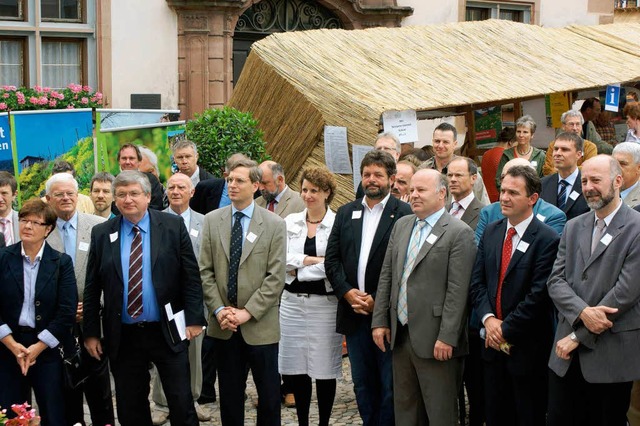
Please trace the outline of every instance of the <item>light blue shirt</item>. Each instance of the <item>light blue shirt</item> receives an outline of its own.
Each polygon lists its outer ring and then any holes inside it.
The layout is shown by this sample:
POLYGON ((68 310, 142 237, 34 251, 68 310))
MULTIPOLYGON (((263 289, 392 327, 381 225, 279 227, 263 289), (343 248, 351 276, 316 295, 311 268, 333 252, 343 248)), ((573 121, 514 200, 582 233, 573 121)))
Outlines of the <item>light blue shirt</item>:
POLYGON ((62 219, 58 218, 56 221, 56 226, 60 235, 61 240, 63 241, 65 253, 69 255, 73 262, 75 268, 76 254, 77 237, 78 221, 78 215, 77 210, 72 217, 68 222, 62 219), (64 228, 67 223, 69 224, 68 230, 69 236, 68 241, 65 237, 65 232, 64 228))
MULTIPOLYGON (((186 227, 188 228, 190 224, 191 210, 192 209, 188 208, 180 215, 182 217, 186 227)), ((173 212, 171 209, 170 210, 173 212)))
POLYGON ((228 194, 228 189, 227 182, 225 181, 222 192, 218 208, 221 208, 232 204, 228 194))
POLYGON ((636 183, 628 188, 624 190, 621 190, 620 194, 620 198, 624 200, 626 196, 638 186, 638 184, 640 181, 636 181, 636 183))
MULTIPOLYGON (((424 219, 427 223, 421 230, 420 236, 419 247, 421 248, 427 238, 431 232, 436 223, 445 212, 445 207, 437 211, 424 219)), ((419 219, 416 218, 415 226, 419 219)))
MULTIPOLYGON (((40 263, 43 253, 45 244, 43 243, 33 262, 26 254, 22 247, 23 266, 24 294, 22 307, 18 322, 20 326, 30 327, 35 329, 36 324, 35 303, 35 298, 36 284, 40 263)), ((48 347, 53 348, 58 347, 59 341, 46 329, 38 334, 38 339, 45 343, 48 347)), ((8 325, 5 324, 0 327, 0 340, 13 332, 8 325)))
POLYGON ((120 240, 121 256, 121 261, 123 276, 123 283, 124 287, 123 296, 122 323, 131 324, 144 321, 149 322, 160 320, 160 313, 157 301, 155 289, 152 282, 151 263, 150 221, 148 210, 141 220, 136 224, 129 221, 123 216, 120 233, 122 237, 120 240), (134 320, 127 312, 130 251, 134 236, 133 227, 135 225, 139 227, 142 238, 142 247, 143 251, 142 264, 142 292, 143 306, 142 313, 134 320))

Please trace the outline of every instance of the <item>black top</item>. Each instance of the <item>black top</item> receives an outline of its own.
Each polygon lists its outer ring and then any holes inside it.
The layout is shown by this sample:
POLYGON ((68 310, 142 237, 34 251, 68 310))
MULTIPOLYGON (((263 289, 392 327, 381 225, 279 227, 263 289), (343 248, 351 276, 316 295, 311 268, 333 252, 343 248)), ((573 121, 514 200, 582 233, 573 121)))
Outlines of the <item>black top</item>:
MULTIPOLYGON (((324 280, 317 280, 300 282, 297 278, 290 284, 286 286, 286 290, 291 293, 323 295, 333 295, 333 292, 327 292, 324 280)), ((311 256, 317 256, 316 245, 316 240, 315 236, 313 238, 307 237, 305 241, 304 250, 304 254, 311 256)))

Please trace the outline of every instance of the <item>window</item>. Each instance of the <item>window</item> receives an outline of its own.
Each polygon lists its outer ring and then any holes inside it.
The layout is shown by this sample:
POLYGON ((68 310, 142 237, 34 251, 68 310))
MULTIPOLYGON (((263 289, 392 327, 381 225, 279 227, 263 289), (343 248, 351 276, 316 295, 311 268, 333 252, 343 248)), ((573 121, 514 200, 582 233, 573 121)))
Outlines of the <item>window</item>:
POLYGON ((516 3, 475 1, 467 1, 466 6, 466 13, 465 17, 466 21, 477 21, 489 19, 500 19, 524 23, 532 23, 532 4, 521 2, 516 3))
POLYGON ((72 83, 97 87, 97 79, 96 6, 99 0, 0 0, 0 26, 2 30, 0 37, 0 85, 31 86, 36 85, 55 88, 63 88, 72 83))
POLYGON ((42 40, 42 85, 54 88, 65 88, 69 83, 83 83, 82 74, 82 41, 74 40, 42 40))
POLYGON ((9 85, 20 86, 24 84, 24 41, 19 39, 0 38, 0 83, 3 85, 9 85))
POLYGON ((81 0, 40 0, 41 4, 41 15, 43 21, 60 21, 79 22, 82 20, 81 7, 81 0))
POLYGON ((0 0, 0 19, 5 20, 5 19, 14 20, 23 20, 23 0, 0 0))

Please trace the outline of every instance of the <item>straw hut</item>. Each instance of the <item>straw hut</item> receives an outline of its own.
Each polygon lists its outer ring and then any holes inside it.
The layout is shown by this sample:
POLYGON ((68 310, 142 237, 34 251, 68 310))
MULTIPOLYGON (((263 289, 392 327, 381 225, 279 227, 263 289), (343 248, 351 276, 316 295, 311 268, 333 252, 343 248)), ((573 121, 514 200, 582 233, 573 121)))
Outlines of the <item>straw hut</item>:
MULTIPOLYGON (((610 83, 640 80, 640 59, 635 41, 632 46, 622 41, 640 39, 640 24, 610 25, 591 27, 546 28, 499 20, 490 20, 419 27, 377 28, 362 30, 320 30, 275 34, 254 44, 229 104, 241 110, 253 112, 265 134, 268 152, 285 167, 292 186, 297 187, 298 175, 303 167, 325 164, 323 129, 325 125, 347 127, 349 145, 372 145, 379 130, 381 113, 391 110, 407 110, 465 113, 486 106, 540 97, 546 94, 600 87, 610 83)), ((353 199, 352 175, 338 175, 339 191, 333 204, 340 205, 353 199)))

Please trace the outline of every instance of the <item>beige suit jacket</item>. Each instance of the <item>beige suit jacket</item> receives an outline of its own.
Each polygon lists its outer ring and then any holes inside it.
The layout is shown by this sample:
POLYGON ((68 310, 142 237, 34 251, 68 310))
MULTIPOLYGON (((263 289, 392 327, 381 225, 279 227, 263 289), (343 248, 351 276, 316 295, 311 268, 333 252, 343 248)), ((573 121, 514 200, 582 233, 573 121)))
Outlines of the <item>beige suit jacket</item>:
MULTIPOLYGON (((284 288, 286 260, 286 229, 284 220, 279 217, 256 205, 243 244, 243 248, 238 270, 237 307, 246 309, 253 316, 248 322, 240 326, 244 340, 251 345, 257 345, 278 343, 280 335, 278 308, 281 294, 284 288)), ((227 297, 232 219, 232 207, 228 206, 211 212, 205 215, 199 263, 205 303, 210 313, 208 336, 227 340, 233 335, 231 331, 221 329, 214 314, 218 308, 231 305, 227 297)))
MULTIPOLYGON (((283 219, 292 213, 297 213, 303 211, 306 207, 299 194, 287 186, 275 209, 275 213, 283 219)), ((255 201, 257 205, 266 209, 267 205, 266 200, 262 197, 258 197, 255 201)))
POLYGON ((623 199, 624 203, 630 207, 635 207, 635 206, 640 204, 640 181, 637 186, 627 194, 625 198, 623 199))
MULTIPOLYGON (((107 220, 99 216, 78 212, 78 224, 74 268, 77 283, 79 302, 83 301, 83 297, 86 275, 87 263, 91 238, 92 227, 107 220)), ((52 248, 60 252, 64 253, 64 244, 60 234, 60 230, 56 228, 50 234, 46 240, 52 248)))
MULTIPOLYGON (((437 339, 454 347, 453 357, 468 354, 468 346, 466 328, 468 291, 476 250, 473 231, 469 226, 445 212, 437 222, 420 249, 407 284, 408 330, 413 351, 419 358, 434 358, 433 351, 437 339)), ((391 329, 391 348, 394 348, 397 325, 397 313, 398 296, 408 247, 416 218, 415 214, 399 218, 392 231, 379 280, 372 322, 372 327, 387 327, 391 329)))

